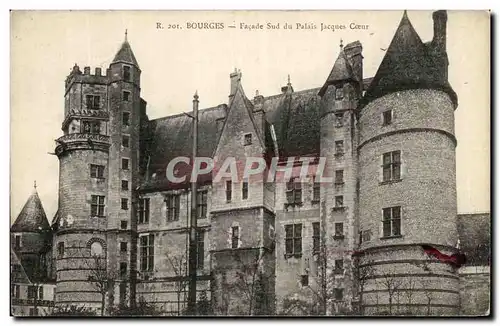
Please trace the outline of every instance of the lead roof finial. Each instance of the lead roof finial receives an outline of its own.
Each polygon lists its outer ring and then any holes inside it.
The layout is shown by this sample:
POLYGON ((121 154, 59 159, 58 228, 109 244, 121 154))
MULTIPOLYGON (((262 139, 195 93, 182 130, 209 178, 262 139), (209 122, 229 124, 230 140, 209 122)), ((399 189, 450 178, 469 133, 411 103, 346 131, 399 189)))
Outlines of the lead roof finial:
POLYGON ((291 84, 290 74, 288 74, 287 81, 287 85, 290 86, 291 84))
POLYGON ((126 28, 125 33, 125 42, 128 42, 128 31, 126 28))
POLYGON ((340 42, 340 46, 339 44, 341 51, 343 48, 343 41, 341 37, 340 42))
POLYGON ((34 180, 34 189, 36 190, 37 187, 36 180, 34 180))

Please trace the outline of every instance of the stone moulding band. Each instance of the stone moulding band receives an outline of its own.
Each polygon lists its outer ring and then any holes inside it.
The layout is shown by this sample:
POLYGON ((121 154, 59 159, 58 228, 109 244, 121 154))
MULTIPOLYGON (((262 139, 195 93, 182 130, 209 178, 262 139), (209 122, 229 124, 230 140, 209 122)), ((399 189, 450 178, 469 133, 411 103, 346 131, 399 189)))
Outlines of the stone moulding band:
POLYGON ((457 140, 455 136, 451 133, 440 129, 430 128, 406 128, 408 129, 404 129, 392 131, 380 134, 377 135, 364 141, 358 145, 358 150, 359 150, 364 146, 369 143, 379 140, 385 137, 397 134, 409 133, 426 132, 436 132, 444 135, 448 137, 453 143, 456 148, 457 144, 457 140))

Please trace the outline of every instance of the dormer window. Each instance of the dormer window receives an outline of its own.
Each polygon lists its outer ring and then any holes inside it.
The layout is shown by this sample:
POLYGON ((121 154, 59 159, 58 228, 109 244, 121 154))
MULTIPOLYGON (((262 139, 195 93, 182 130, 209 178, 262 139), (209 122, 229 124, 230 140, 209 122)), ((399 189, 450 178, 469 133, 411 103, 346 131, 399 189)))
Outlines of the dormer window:
POLYGON ((123 66, 123 79, 126 81, 131 81, 131 71, 130 66, 123 66))

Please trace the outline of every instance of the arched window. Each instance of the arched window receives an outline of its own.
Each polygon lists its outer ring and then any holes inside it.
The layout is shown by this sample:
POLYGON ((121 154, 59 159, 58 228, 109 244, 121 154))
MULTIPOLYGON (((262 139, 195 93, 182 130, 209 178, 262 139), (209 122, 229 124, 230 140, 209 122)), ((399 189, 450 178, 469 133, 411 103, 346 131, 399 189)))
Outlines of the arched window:
POLYGON ((90 247, 91 255, 92 256, 102 256, 103 254, 103 247, 101 243, 99 242, 93 242, 90 247))

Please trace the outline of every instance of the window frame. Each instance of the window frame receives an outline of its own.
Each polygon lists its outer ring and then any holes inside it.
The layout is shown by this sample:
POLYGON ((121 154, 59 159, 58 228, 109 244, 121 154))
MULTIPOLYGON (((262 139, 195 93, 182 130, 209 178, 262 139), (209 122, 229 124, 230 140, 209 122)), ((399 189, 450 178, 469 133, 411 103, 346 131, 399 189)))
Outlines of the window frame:
POLYGON ((321 183, 319 182, 317 177, 314 177, 313 182, 312 203, 313 202, 318 202, 320 201, 321 193, 321 183))
POLYGON ((129 170, 130 161, 129 158, 122 158, 121 163, 121 169, 127 171, 129 170), (124 164, 125 163, 127 164, 124 164))
POLYGON ((232 198, 232 182, 231 180, 227 180, 225 184, 226 202, 231 202, 232 198))
POLYGON ((121 206, 120 204, 121 210, 129 210, 129 199, 127 198, 121 198, 121 206))
POLYGON ((101 109, 101 95, 90 94, 86 94, 85 97, 85 103, 86 109, 91 110, 97 110, 101 109))
POLYGON ((91 206, 90 215, 93 217, 105 217, 105 206, 106 208, 105 196, 101 195, 91 195, 91 206))
POLYGON ((132 71, 131 66, 127 65, 123 65, 123 80, 127 82, 131 82, 132 80, 132 71))
POLYGON ((101 128, 101 123, 98 121, 82 120, 80 128, 80 133, 91 134, 100 134, 101 128), (88 126, 88 128, 85 127, 88 126))
POLYGON ((59 259, 64 258, 65 252, 65 245, 64 241, 59 241, 57 245, 57 259, 59 259))
POLYGON ((121 241, 120 244, 120 251, 121 253, 125 253, 128 252, 128 242, 124 241, 121 241))
POLYGON ((248 183, 247 181, 243 181, 242 184, 242 200, 247 200, 249 196, 249 190, 248 183))
POLYGON ((391 109, 387 109, 382 112, 382 125, 385 126, 391 125, 393 122, 393 110, 391 109))
POLYGON ((336 140, 335 143, 335 156, 341 156, 345 154, 344 140, 336 140))
POLYGON ((312 224, 313 234, 312 239, 313 237, 313 254, 316 254, 320 252, 321 244, 321 223, 319 222, 313 222, 312 224))
POLYGON ((130 98, 131 92, 126 90, 123 90, 122 93, 122 101, 129 102, 130 100, 130 98))
POLYGON ((90 177, 94 179, 98 179, 101 180, 105 179, 104 176, 105 165, 94 164, 90 164, 90 177))
POLYGON ((196 233, 196 242, 197 250, 196 269, 204 269, 205 248, 205 230, 202 230, 198 229, 196 233))
POLYGON ((139 198, 138 205, 137 213, 138 215, 138 224, 142 224, 149 223, 150 213, 150 198, 139 198))
POLYGON ((382 154, 382 178, 381 183, 398 181, 402 180, 402 159, 401 150, 394 150, 396 151, 386 152, 382 154))
POLYGON ((130 136, 128 135, 122 135, 122 146, 125 148, 130 148, 130 136))
POLYGON ((121 180, 121 190, 126 191, 130 190, 129 185, 129 181, 127 180, 121 180))
POLYGON ((180 209, 180 194, 170 194, 165 197, 166 209, 166 214, 167 222, 179 221, 180 209))
POLYGON ((155 238, 154 234, 146 234, 139 237, 139 252, 140 256, 139 263, 139 267, 141 272, 150 272, 154 271, 154 242, 155 238), (142 240, 145 239, 145 241, 142 240))
POLYGON ((340 275, 344 273, 344 260, 342 259, 335 259, 334 262, 334 269, 333 271, 335 275, 340 275))
POLYGON ((342 169, 339 169, 335 170, 335 185, 341 185, 345 183, 344 178, 344 170, 342 169))
POLYGON ((297 223, 295 224, 289 224, 285 225, 285 257, 301 257, 303 252, 302 243, 302 229, 303 223, 297 223), (295 249, 300 248, 300 251, 295 249), (289 229, 292 232, 288 232, 289 229), (301 231, 297 233, 297 230, 301 231), (291 243, 291 246, 288 244, 291 243), (291 248, 291 251, 288 249, 291 248))
POLYGON ((199 219, 203 219, 207 218, 208 208, 208 191, 206 190, 202 190, 197 192, 197 197, 198 195, 197 202, 197 214, 198 214, 197 218, 199 219))
POLYGON ((393 206, 391 207, 386 207, 382 209, 382 228, 381 232, 382 236, 381 238, 387 238, 402 237, 402 206, 393 206), (386 230, 389 230, 389 234, 386 233, 386 230), (393 213, 397 212, 397 214, 393 213), (388 225, 388 229, 386 228, 388 225), (396 229, 398 232, 396 233, 396 229))
POLYGON ((302 205, 303 201, 302 200, 302 183, 300 179, 301 178, 295 177, 294 178, 290 178, 290 179, 286 184, 286 204, 289 205, 302 205), (295 180, 299 180, 298 182, 295 180))
POLYGON ((128 126, 126 127, 130 126, 130 119, 131 115, 130 112, 122 112, 122 125, 124 126, 128 126))
POLYGON ((123 262, 123 260, 120 264, 119 268, 120 278, 123 279, 127 277, 128 271, 128 266, 127 262, 123 262))
POLYGON ((246 146, 251 145, 253 140, 251 139, 253 138, 252 133, 246 133, 248 134, 244 134, 244 139, 243 143, 245 147, 246 146))
POLYGON ((240 236, 241 238, 240 227, 238 226, 232 226, 231 229, 231 249, 238 249, 240 246, 240 236))
POLYGON ((344 204, 344 196, 342 195, 337 195, 333 198, 335 199, 335 204, 334 208, 337 209, 343 209, 345 207, 344 204), (339 204, 340 202, 340 206, 339 204))
POLYGON ((342 222, 335 222, 334 225, 334 239, 340 239, 344 238, 344 223, 342 222), (340 230, 341 228, 341 233, 337 232, 339 228, 340 230), (337 227, 340 226, 340 228, 337 227))

